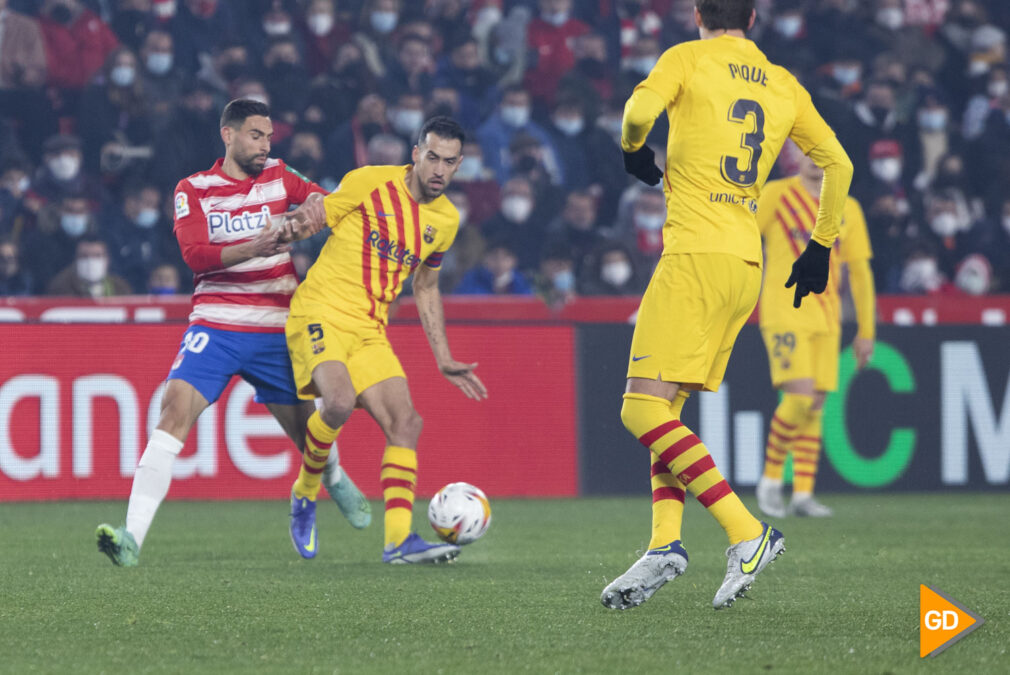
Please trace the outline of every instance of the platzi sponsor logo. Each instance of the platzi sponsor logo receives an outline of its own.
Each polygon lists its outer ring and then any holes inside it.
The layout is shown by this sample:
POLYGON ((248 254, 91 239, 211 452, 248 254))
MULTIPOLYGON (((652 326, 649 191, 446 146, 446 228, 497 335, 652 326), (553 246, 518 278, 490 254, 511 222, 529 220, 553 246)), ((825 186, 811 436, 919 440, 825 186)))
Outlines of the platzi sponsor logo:
POLYGON ((376 250, 379 257, 405 265, 411 268, 416 267, 420 261, 417 255, 397 241, 382 237, 378 231, 374 230, 370 230, 368 241, 372 248, 376 250))
POLYGON ((229 234, 252 232, 260 230, 267 226, 271 221, 271 212, 265 204, 257 213, 248 211, 233 215, 228 213, 216 212, 211 212, 207 214, 208 231, 211 236, 220 231, 229 234))

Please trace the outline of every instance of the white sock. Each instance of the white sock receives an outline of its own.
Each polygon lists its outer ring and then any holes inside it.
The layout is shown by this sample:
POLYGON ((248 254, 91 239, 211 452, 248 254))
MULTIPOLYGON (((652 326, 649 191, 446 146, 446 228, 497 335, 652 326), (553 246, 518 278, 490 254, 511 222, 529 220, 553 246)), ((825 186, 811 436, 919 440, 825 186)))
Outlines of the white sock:
POLYGON ((794 491, 792 496, 794 501, 803 501, 807 500, 812 499, 812 492, 796 492, 794 491))
POLYGON ((126 529, 133 535, 138 547, 142 547, 145 537, 160 504, 167 495, 171 479, 172 465, 175 458, 182 450, 183 442, 163 430, 155 430, 151 436, 138 465, 133 481, 126 521, 126 529))
POLYGON ((324 475, 326 485, 331 486, 339 483, 343 475, 343 471, 340 465, 339 454, 337 446, 335 442, 328 457, 326 469, 324 475))

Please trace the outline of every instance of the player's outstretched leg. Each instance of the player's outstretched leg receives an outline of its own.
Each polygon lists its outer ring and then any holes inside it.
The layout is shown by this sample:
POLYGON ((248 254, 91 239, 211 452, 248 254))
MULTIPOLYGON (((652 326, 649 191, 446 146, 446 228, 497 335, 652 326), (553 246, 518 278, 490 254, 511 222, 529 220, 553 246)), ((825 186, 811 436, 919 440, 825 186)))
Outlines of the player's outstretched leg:
POLYGON ((96 530, 96 535, 98 550, 107 555, 115 565, 123 567, 133 567, 138 565, 139 557, 139 548, 133 536, 123 527, 115 528, 108 524, 100 524, 96 530))
POLYGON ((417 465, 416 451, 410 448, 390 445, 384 450, 380 478, 385 504, 385 545, 382 555, 382 562, 395 564, 414 563, 436 563, 452 561, 458 556, 460 549, 457 545, 442 542, 436 543, 425 542, 417 533, 410 532, 411 520, 417 465))
POLYGON ((684 573, 687 567, 688 556, 679 539, 660 547, 650 549, 625 572, 606 587, 601 596, 602 604, 611 609, 625 610, 640 605, 650 598, 660 587, 684 573))
POLYGON ((367 500, 349 476, 340 466, 338 448, 334 447, 323 471, 323 481, 332 499, 337 505, 343 515, 354 528, 361 529, 368 527, 371 522, 371 506, 367 500))
POLYGON ((784 464, 793 447, 794 441, 808 418, 813 401, 811 396, 786 390, 772 417, 769 427, 763 473, 756 490, 759 509, 766 515, 775 518, 783 518, 788 514, 783 493, 783 482, 784 464))
POLYGON ((726 575, 713 600, 713 608, 718 609, 731 607, 737 597, 743 597, 758 573, 785 551, 785 543, 783 533, 762 522, 763 529, 761 535, 753 539, 730 546, 726 552, 728 560, 726 575))

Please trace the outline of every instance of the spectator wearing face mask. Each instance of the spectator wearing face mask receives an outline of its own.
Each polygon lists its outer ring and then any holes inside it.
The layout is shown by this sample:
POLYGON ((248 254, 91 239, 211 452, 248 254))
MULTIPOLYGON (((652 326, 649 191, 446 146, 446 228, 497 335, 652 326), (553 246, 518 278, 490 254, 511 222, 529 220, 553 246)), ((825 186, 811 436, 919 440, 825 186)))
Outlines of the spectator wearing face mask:
POLYGON ((94 216, 92 206, 85 194, 69 193, 58 202, 47 204, 39 213, 36 226, 24 233, 20 243, 24 263, 33 273, 40 288, 45 288, 54 275, 73 261, 78 241, 85 237, 98 235, 98 223, 94 216))
POLYGON ((136 55, 126 47, 120 47, 111 52, 102 71, 102 77, 86 89, 82 97, 78 125, 81 136, 85 170, 96 173, 99 169, 115 172, 127 166, 120 163, 113 166, 109 161, 112 146, 124 149, 150 145, 153 141, 150 113, 144 93, 145 86, 136 55))
POLYGON ((979 296, 987 294, 992 290, 993 282, 993 273, 992 266, 986 256, 980 253, 975 253, 967 256, 958 263, 954 277, 953 284, 956 289, 969 296, 979 296))
POLYGON ((424 108, 425 98, 419 93, 403 92, 393 100, 391 105, 387 109, 387 119, 392 130, 411 147, 416 144, 418 132, 427 117, 424 108))
POLYGON ((764 31, 757 44, 771 61, 788 69, 806 71, 810 69, 817 63, 807 26, 806 5, 802 0, 779 0, 775 5, 775 13, 769 28, 764 31))
POLYGON ((42 206, 62 200, 65 195, 81 193, 94 195, 98 199, 101 194, 101 186, 92 178, 84 173, 82 169, 83 155, 80 141, 76 136, 64 135, 57 135, 47 139, 43 146, 43 160, 29 191, 27 201, 42 206))
POLYGON ((435 78, 435 85, 454 88, 459 94, 459 111, 456 117, 466 127, 474 127, 492 112, 500 94, 494 72, 483 62, 477 39, 467 38, 452 48, 448 57, 441 60, 435 78))
POLYGON ((375 93, 367 94, 359 101, 354 115, 346 122, 338 127, 326 141, 326 174, 341 179, 349 170, 367 165, 367 146, 370 139, 378 133, 389 133, 391 129, 387 120, 385 99, 375 93))
POLYGON ((180 294, 181 290, 181 276, 179 270, 176 266, 162 262, 153 268, 148 276, 146 287, 148 293, 154 295, 173 295, 180 294))
POLYGON ((536 274, 534 278, 534 287, 536 292, 551 309, 559 309, 576 297, 576 281, 575 262, 566 246, 548 246, 544 251, 536 274))
POLYGON ((297 42, 290 35, 271 38, 263 58, 263 83, 268 93, 274 130, 273 142, 281 144, 290 133, 292 128, 299 123, 308 100, 308 91, 306 85, 308 77, 297 42), (279 119, 290 126, 282 131, 276 124, 279 119))
POLYGON ((524 84, 534 100, 546 107, 552 103, 561 77, 575 65, 575 58, 571 45, 575 38, 590 31, 589 25, 573 17, 572 10, 573 0, 539 0, 539 14, 531 20, 527 28, 527 46, 530 52, 536 55, 536 60, 527 68, 524 84))
POLYGON ((28 296, 34 293, 34 283, 31 273, 21 265, 19 247, 15 241, 7 237, 0 236, 0 297, 21 296, 28 296))
POLYGON ((595 119, 600 111, 599 102, 611 99, 615 90, 614 75, 608 56, 607 40, 599 33, 585 33, 573 42, 573 51, 576 60, 574 67, 563 76, 559 84, 559 94, 574 95, 582 101, 588 117, 595 119))
POLYGON ((395 60, 390 64, 382 84, 382 90, 389 100, 404 92, 408 92, 425 96, 429 94, 434 82, 435 65, 430 44, 419 36, 407 33, 401 39, 398 46, 395 60))
POLYGON ((323 139, 330 134, 341 124, 347 121, 354 112, 358 101, 362 99, 367 92, 376 89, 376 78, 366 63, 360 46, 353 42, 348 42, 338 46, 327 70, 320 76, 313 80, 308 93, 308 101, 303 122, 315 126, 323 139))
POLYGON ((212 51, 224 41, 236 41, 239 37, 238 23, 232 3, 220 0, 180 0, 177 4, 177 13, 171 24, 176 44, 176 55, 182 69, 189 73, 196 73, 201 63, 212 56, 212 51))
POLYGON ((121 203, 106 210, 101 219, 103 234, 109 245, 109 252, 112 268, 124 277, 133 289, 145 289, 150 269, 158 262, 170 257, 179 262, 178 247, 173 237, 171 224, 163 220, 160 208, 162 199, 161 193, 156 186, 150 183, 139 181, 128 185, 124 190, 121 203))
POLYGON ((899 201, 899 208, 906 212, 910 211, 912 207, 904 179, 906 159, 901 145, 895 140, 879 140, 871 144, 867 157, 868 165, 866 174, 858 181, 857 187, 852 190, 853 196, 864 195, 869 196, 868 202, 880 194, 892 194, 899 201))
POLYGON ((162 131, 167 125, 184 88, 184 76, 176 65, 174 53, 174 40, 168 30, 154 29, 147 34, 139 51, 139 58, 144 81, 149 85, 144 88, 143 95, 147 103, 152 127, 156 132, 162 131))
POLYGON ((32 172, 30 164, 25 159, 13 158, 0 165, 0 237, 10 237, 16 241, 30 220, 30 214, 27 210, 24 201, 31 184, 31 178, 32 172))
POLYGON ((644 290, 643 279, 636 264, 635 258, 626 246, 618 242, 611 241, 603 244, 593 254, 585 273, 581 277, 579 287, 580 293, 585 296, 600 295, 606 296, 621 295, 640 295, 644 290))
POLYGON ((950 132, 950 111, 942 94, 937 90, 931 90, 924 93, 916 112, 916 119, 920 152, 919 153, 922 159, 921 170, 915 179, 914 184, 918 189, 923 189, 934 180, 940 160, 954 149, 959 140, 956 134, 950 132))
POLYGON ((977 219, 973 216, 963 193, 955 188, 948 188, 934 193, 927 193, 924 199, 925 207, 925 218, 929 231, 933 237, 941 270, 949 278, 953 278, 956 264, 965 254, 985 251, 987 240, 991 238, 991 229, 987 227, 985 221, 977 219))
POLYGON ((568 257, 573 260, 576 275, 582 274, 591 253, 603 243, 604 237, 596 227, 597 215, 596 199, 589 191, 577 190, 568 194, 561 214, 547 227, 547 246, 567 251, 568 257))
POLYGON ((638 188, 636 185, 624 200, 629 205, 614 231, 615 238, 621 241, 633 252, 635 257, 650 269, 657 263, 663 251, 663 230, 666 220, 666 205, 663 191, 655 188, 638 188))
POLYGON ((454 293, 461 295, 533 295, 533 288, 518 267, 518 257, 510 245, 503 241, 497 241, 488 246, 480 265, 466 272, 454 293))
POLYGON ((198 80, 190 80, 184 87, 183 94, 169 121, 168 126, 159 134, 155 144, 154 159, 150 166, 148 176, 158 185, 171 187, 177 183, 180 176, 185 176, 213 165, 219 155, 220 139, 220 110, 219 103, 220 93, 208 83, 198 80))
POLYGON ((646 78, 658 61, 663 51, 661 44, 657 38, 648 36, 643 36, 633 44, 627 54, 621 58, 619 72, 616 87, 616 95, 625 99, 631 92, 637 84, 646 78))
POLYGON ((537 266, 545 232, 546 221, 535 216, 537 204, 534 188, 526 178, 517 177, 508 180, 502 188, 502 195, 499 211, 481 226, 481 230, 486 240, 506 243, 516 256, 521 269, 533 269, 537 266))
POLYGON ((465 193, 470 207, 469 220, 479 227, 496 213, 501 197, 501 192, 493 170, 486 166, 481 145, 469 136, 463 145, 463 153, 459 167, 454 177, 453 185, 465 193))
POLYGON ((550 137, 546 130, 531 119, 532 104, 530 95, 524 88, 515 86, 507 88, 497 109, 477 130, 476 136, 481 145, 485 165, 494 171, 498 181, 502 183, 510 176, 509 155, 509 147, 515 136, 521 133, 530 136, 553 152, 550 137))
POLYGON ((976 91, 971 97, 966 105, 963 116, 961 128, 962 135, 966 141, 972 141, 980 137, 984 133, 986 120, 992 110, 998 107, 1000 99, 1010 94, 1010 68, 1005 64, 995 64, 986 75, 984 88, 976 91))
MULTIPOLYGON (((295 131, 290 140, 289 146, 284 154, 287 165, 313 182, 320 183, 325 179, 322 173, 323 167, 323 145, 319 136, 313 131, 303 128, 295 131)), ((337 187, 335 180, 329 189, 337 187)))
POLYGON ((298 25, 307 50, 306 63, 310 76, 316 76, 326 71, 330 66, 340 47, 348 42, 351 34, 349 25, 337 17, 335 0, 310 0, 306 6, 303 20, 298 25))
POLYGON ((44 0, 39 19, 45 45, 48 70, 48 85, 73 90, 82 90, 101 69, 108 56, 119 44, 117 37, 105 23, 79 0, 44 0))
POLYGON ((923 242, 914 242, 908 247, 909 251, 901 268, 896 289, 891 287, 890 292, 920 295, 932 295, 949 290, 949 283, 941 270, 935 250, 931 245, 923 242))
POLYGON ((88 298, 99 298, 131 294, 131 287, 124 279, 109 273, 109 257, 106 244, 98 237, 84 236, 76 243, 76 255, 73 263, 60 272, 50 283, 47 289, 48 295, 88 298))
POLYGON ((874 54, 890 50, 909 66, 918 64, 934 72, 943 63, 944 57, 942 50, 938 50, 933 42, 923 31, 921 27, 908 25, 905 7, 905 0, 877 0, 872 4, 873 24, 867 29, 869 41, 864 47, 874 54))

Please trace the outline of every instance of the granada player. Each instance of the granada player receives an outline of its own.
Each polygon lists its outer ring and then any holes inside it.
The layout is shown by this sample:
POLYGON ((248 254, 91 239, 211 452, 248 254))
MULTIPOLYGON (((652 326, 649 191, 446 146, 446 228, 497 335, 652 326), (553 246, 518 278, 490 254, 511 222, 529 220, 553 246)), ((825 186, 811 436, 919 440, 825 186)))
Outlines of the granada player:
POLYGON ((815 109, 807 92, 787 70, 772 64, 745 34, 755 21, 754 0, 695 0, 694 18, 702 39, 679 44, 665 52, 625 105, 622 138, 626 171, 652 185, 664 177, 645 141, 657 115, 666 110, 670 124, 664 184, 668 215, 664 230, 664 252, 642 300, 633 339, 621 418, 626 428, 650 451, 653 494, 653 525, 649 551, 604 590, 600 599, 607 608, 626 609, 643 603, 667 581, 685 572, 688 558, 680 538, 685 490, 689 490, 725 530, 729 541, 727 573, 712 602, 715 609, 730 606, 785 546, 780 532, 755 518, 744 506, 715 465, 705 445, 679 419, 690 390, 718 390, 738 332, 754 309, 760 291, 762 251, 754 214, 761 189, 787 136, 825 170, 817 219, 810 243, 795 263, 787 287, 795 284, 794 305, 810 292, 822 292, 827 282, 830 248, 835 240, 852 173, 852 165, 834 134, 815 109))
MULTIPOLYGON (((797 310, 788 307, 788 291, 783 287, 787 266, 800 255, 800 246, 806 243, 815 225, 823 171, 807 157, 801 157, 799 175, 766 184, 758 205, 757 220, 764 242, 766 267, 759 316, 762 336, 768 353, 773 386, 783 393, 770 424, 763 475, 757 486, 758 508, 768 516, 785 517, 782 480, 785 459, 790 453, 793 458, 793 492, 789 511, 798 516, 829 517, 833 511, 813 498, 821 444, 823 407, 827 392, 837 389, 841 331, 840 269, 833 265, 825 293, 797 310)), ((835 260, 847 264, 858 327, 852 346, 858 369, 865 365, 873 353, 875 332, 875 296, 870 260, 872 255, 866 222, 859 203, 850 196, 845 204, 838 240, 838 255, 835 260)))
POLYGON ((309 418, 303 465, 292 490, 290 532, 302 557, 314 557, 316 537, 315 500, 319 487, 319 472, 326 463, 331 444, 358 404, 377 421, 387 439, 379 474, 385 503, 385 544, 381 560, 390 563, 429 563, 453 560, 460 550, 455 544, 426 542, 410 529, 417 467, 416 449, 423 422, 411 402, 406 376, 386 336, 388 308, 412 273, 414 294, 420 318, 438 367, 445 377, 471 399, 487 398, 486 388, 473 371, 477 365, 454 361, 447 341, 438 278, 442 258, 454 240, 459 226, 459 212, 443 194, 458 168, 462 155, 463 132, 458 123, 446 117, 433 117, 423 124, 409 166, 366 166, 347 173, 336 190, 325 198, 325 221, 333 233, 293 297, 286 332, 298 393, 304 398, 322 397, 322 407, 309 418))
MULTIPOLYGON (((134 475, 125 527, 99 526, 96 532, 99 548, 118 566, 134 566, 156 512, 168 492, 173 464, 199 415, 218 398, 233 376, 240 376, 255 388, 257 401, 264 403, 299 450, 305 445, 305 424, 316 407, 297 396, 283 332, 290 300, 298 284, 286 241, 321 230, 309 224, 322 217, 322 190, 277 159, 268 158, 272 128, 268 106, 250 99, 237 99, 226 105, 221 118, 221 135, 227 151, 212 168, 181 180, 175 191, 175 230, 184 258, 196 276, 190 324, 168 376, 159 423, 150 438, 134 475), (294 213, 286 214, 291 204, 302 204, 294 213)), ((330 493, 353 526, 363 528, 370 522, 370 506, 335 459, 326 467, 330 493)))

